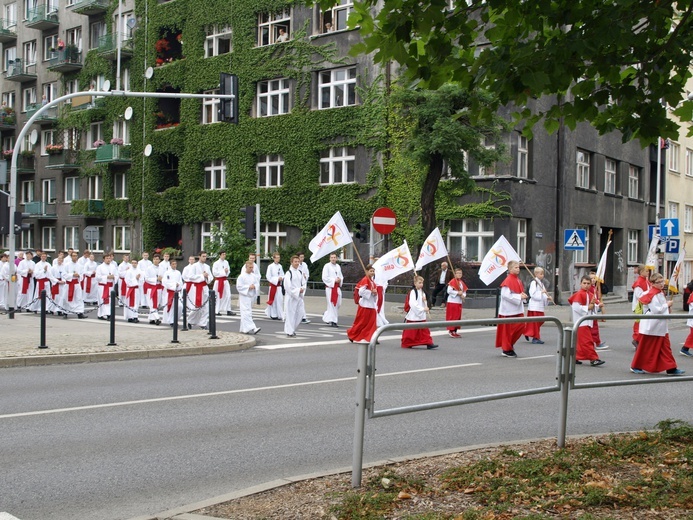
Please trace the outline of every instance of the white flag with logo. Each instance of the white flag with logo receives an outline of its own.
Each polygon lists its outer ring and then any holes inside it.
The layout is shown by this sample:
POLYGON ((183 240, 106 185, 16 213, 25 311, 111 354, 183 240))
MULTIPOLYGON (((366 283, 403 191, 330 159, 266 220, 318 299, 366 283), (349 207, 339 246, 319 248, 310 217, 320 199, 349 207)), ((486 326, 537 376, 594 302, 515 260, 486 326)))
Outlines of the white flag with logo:
POLYGON ((609 240, 606 245, 605 249, 598 264, 596 271, 596 276, 597 280, 601 283, 605 283, 605 274, 607 259, 607 254, 612 241, 609 240))
POLYGON ((501 235, 494 245, 490 249, 484 258, 480 267, 479 274, 480 279, 487 285, 493 282, 498 276, 507 271, 507 262, 514 260, 520 262, 521 258, 506 239, 501 235))
POLYGON ((678 294, 678 281, 680 273, 681 268, 686 254, 685 245, 682 247, 675 265, 668 285, 669 292, 673 294, 678 294))
POLYGON ((645 266, 649 269, 653 271, 657 271, 658 259, 658 249, 660 238, 660 234, 653 232, 652 240, 651 241, 648 252, 645 266))
POLYGON ((376 271, 376 278, 386 280, 390 280, 401 274, 414 270, 414 264, 406 239, 402 245, 390 251, 377 260, 373 265, 376 271))
POLYGON ((428 236, 422 247, 414 269, 417 271, 421 270, 424 266, 434 261, 447 256, 448 252, 438 227, 428 236))
POLYGON ((310 262, 314 262, 328 254, 354 241, 339 211, 334 215, 323 229, 313 238, 309 244, 309 250, 313 253, 310 258, 310 262))

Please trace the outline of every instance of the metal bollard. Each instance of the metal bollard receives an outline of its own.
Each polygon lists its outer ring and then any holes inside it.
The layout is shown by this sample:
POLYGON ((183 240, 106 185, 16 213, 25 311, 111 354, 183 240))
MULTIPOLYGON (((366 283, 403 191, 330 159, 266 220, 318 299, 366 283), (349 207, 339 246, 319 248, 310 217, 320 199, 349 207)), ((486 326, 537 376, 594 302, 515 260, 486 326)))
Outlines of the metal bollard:
POLYGON ((183 305, 182 309, 183 329, 182 327, 183 332, 188 330, 187 319, 187 293, 186 289, 182 289, 182 301, 183 305))
POLYGON ((218 336, 216 334, 216 294, 214 291, 210 291, 209 296, 209 329, 208 334, 210 335, 210 339, 218 339, 218 336))
POLYGON ((173 308, 173 321, 172 325, 173 331, 173 337, 171 343, 179 343, 178 336, 178 317, 179 307, 178 294, 177 291, 174 295, 173 308))
POLYGON ((40 305, 40 344, 37 348, 42 349, 48 348, 46 344, 46 301, 47 297, 46 290, 42 290, 40 297, 41 300, 40 305))
POLYGON ((110 337, 109 342, 106 346, 116 346, 115 337, 116 310, 116 305, 117 293, 115 289, 110 292, 110 315, 109 319, 110 323, 110 337))

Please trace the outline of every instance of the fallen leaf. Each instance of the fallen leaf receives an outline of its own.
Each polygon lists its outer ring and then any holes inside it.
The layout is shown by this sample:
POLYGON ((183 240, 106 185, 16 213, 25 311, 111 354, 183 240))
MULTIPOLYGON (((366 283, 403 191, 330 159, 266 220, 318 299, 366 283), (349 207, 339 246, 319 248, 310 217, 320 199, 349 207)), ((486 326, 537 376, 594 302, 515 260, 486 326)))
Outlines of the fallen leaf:
POLYGON ((412 498, 410 494, 404 491, 400 491, 398 494, 398 499, 402 500, 405 499, 410 499, 412 498))

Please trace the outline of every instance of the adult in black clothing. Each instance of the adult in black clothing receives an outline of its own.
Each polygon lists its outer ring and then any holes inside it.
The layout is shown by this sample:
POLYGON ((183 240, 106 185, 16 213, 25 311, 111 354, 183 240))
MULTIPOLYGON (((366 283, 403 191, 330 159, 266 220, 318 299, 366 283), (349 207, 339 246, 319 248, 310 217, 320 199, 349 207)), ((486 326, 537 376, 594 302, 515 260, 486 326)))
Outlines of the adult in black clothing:
POLYGON ((435 279, 436 283, 431 299, 431 308, 436 305, 438 295, 442 293, 442 301, 441 306, 445 306, 447 299, 447 286, 453 277, 453 272, 448 268, 448 263, 444 261, 441 264, 441 268, 435 279))

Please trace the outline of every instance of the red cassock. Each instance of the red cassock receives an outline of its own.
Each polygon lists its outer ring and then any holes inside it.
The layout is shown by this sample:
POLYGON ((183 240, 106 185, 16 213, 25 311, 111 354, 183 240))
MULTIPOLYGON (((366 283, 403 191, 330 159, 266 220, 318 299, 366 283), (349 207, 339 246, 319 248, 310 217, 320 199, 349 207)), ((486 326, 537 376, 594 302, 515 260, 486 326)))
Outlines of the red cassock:
MULTIPOLYGON (((410 348, 414 346, 425 345, 431 345, 433 342, 429 328, 423 328, 419 329, 410 329, 402 331, 401 348, 410 348)), ((408 323, 425 323, 425 320, 420 322, 415 321, 405 320, 408 323)))
MULTIPOLYGON (((450 321, 461 320, 463 308, 462 304, 449 301, 449 298, 446 304, 446 321, 450 321)), ((466 292, 468 289, 464 282, 455 278, 448 283, 454 290, 466 292)), ((446 329, 450 331, 455 331, 460 328, 456 326, 450 326, 446 329)))
MULTIPOLYGON (((576 360, 581 361, 589 361, 599 359, 599 357, 594 347, 594 343, 592 337, 592 327, 584 326, 579 326, 577 333, 576 360)), ((588 291, 583 290, 579 290, 568 299, 569 304, 576 303, 583 306, 588 305, 591 297, 588 291)))
MULTIPOLYGON (((371 338, 377 327, 377 309, 364 307, 359 304, 354 322, 351 328, 347 329, 347 337, 353 342, 370 342, 371 338)), ((366 276, 357 285, 357 289, 367 285, 372 288, 375 288, 375 284, 370 278, 366 276)))
MULTIPOLYGON (((693 348, 693 327, 690 327, 690 332, 685 341, 684 346, 684 347, 689 348, 693 348)), ((693 305, 693 293, 689 296, 688 302, 687 302, 689 306, 693 305)))
MULTIPOLYGON (((524 331, 524 335, 536 339, 540 339, 540 328, 543 323, 541 322, 530 322, 526 324, 524 331)), ((545 316, 545 313, 541 311, 528 310, 527 317, 545 316)))
MULTIPOLYGON (((526 323, 521 322, 508 324, 504 323, 498 323, 496 331, 496 348, 501 348, 505 351, 513 350, 514 345, 523 334, 526 323)), ((509 288, 514 293, 519 294, 523 292, 524 288, 518 277, 514 275, 508 275, 503 281, 500 286, 509 288)), ((498 318, 524 317, 524 313, 512 315, 499 315, 498 318)))
MULTIPOLYGON (((655 373, 677 368, 672 352, 668 333, 663 336, 659 336, 646 334, 640 334, 640 340, 631 364, 631 368, 638 368, 647 372, 655 373)), ((661 293, 661 290, 651 288, 649 291, 641 296, 640 301, 644 304, 649 304, 657 294, 661 293)))

